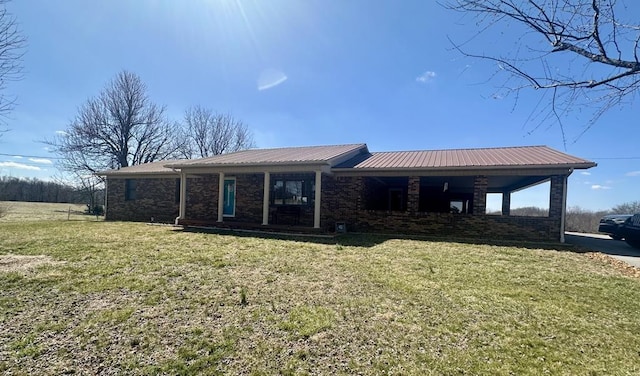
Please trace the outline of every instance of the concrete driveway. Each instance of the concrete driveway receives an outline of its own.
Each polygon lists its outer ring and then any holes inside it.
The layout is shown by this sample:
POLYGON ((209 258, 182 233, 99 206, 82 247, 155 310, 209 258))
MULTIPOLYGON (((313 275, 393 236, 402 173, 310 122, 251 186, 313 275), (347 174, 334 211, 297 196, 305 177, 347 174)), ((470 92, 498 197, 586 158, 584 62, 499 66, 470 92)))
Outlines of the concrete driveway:
POLYGON ((565 232, 565 239, 566 243, 606 254, 617 259, 625 262, 637 268, 640 268, 640 250, 634 248, 628 245, 625 241, 612 240, 608 235, 579 233, 571 232, 565 232))

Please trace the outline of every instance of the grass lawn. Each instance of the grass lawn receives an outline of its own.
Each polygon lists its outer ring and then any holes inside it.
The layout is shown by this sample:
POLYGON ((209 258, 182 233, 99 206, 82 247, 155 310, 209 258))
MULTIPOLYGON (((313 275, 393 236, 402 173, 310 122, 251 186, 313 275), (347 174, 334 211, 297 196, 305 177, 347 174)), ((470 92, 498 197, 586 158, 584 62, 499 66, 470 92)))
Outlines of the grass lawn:
POLYGON ((128 223, 65 221, 0 222, 0 371, 9 374, 251 374, 404 374, 427 375, 477 374, 492 375, 640 375, 640 279, 628 276, 604 260, 578 253, 530 248, 397 239, 352 235, 332 240, 290 239, 184 232, 170 227, 128 223))

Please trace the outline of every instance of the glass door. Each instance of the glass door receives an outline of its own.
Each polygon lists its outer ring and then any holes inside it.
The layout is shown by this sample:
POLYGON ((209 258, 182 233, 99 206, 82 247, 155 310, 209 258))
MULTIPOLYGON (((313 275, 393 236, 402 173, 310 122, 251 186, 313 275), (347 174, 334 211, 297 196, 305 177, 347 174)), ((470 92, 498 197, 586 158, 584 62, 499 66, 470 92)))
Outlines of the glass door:
POLYGON ((224 192, 223 211, 223 216, 228 217, 235 217, 235 202, 236 186, 236 182, 235 178, 226 178, 224 181, 224 192))

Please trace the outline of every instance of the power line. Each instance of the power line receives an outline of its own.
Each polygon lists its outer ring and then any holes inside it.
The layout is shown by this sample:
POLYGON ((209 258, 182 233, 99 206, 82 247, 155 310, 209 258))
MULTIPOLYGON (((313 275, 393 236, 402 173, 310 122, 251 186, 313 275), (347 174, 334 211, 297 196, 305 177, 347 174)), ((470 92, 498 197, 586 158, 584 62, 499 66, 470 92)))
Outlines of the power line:
POLYGON ((29 158, 48 159, 63 159, 60 157, 44 156, 26 155, 16 154, 12 154, 0 153, 0 156, 18 157, 23 158, 29 158))
POLYGON ((592 157, 587 159, 602 160, 639 160, 640 158, 640 157, 599 157, 601 158, 596 157, 592 157))
MULTIPOLYGON (((53 164, 45 163, 39 163, 31 161, 26 161, 4 160, 0 160, 0 164, 7 163, 14 163, 14 164, 27 166, 34 167, 38 167, 42 168, 49 167, 53 167, 53 164)), ((15 167, 13 166, 12 166, 0 165, 0 167, 15 167)))

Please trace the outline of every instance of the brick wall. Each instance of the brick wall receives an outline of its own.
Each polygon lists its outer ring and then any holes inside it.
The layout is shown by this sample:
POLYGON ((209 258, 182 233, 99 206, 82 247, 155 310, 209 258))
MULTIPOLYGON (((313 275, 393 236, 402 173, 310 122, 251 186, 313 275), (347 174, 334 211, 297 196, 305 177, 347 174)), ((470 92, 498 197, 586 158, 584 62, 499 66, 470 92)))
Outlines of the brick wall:
POLYGON ((168 178, 136 179, 136 196, 135 200, 125 200, 125 183, 127 179, 112 178, 108 178, 107 187, 107 194, 106 219, 109 220, 132 221, 142 221, 147 222, 151 221, 160 222, 173 223, 179 212, 179 202, 176 201, 177 189, 176 178, 168 178))
MULTIPOLYGON (((563 176, 555 176, 551 178, 550 217, 522 217, 475 214, 428 213, 411 210, 415 205, 415 184, 420 179, 409 178, 408 203, 409 211, 374 211, 365 209, 366 185, 363 177, 339 177, 323 174, 322 181, 321 226, 332 232, 337 221, 346 222, 348 231, 412 234, 476 238, 515 239, 545 241, 559 241, 560 217, 562 206, 562 197, 565 181, 563 176)), ((107 205, 106 220, 150 221, 153 216, 155 221, 172 223, 178 215, 179 204, 176 200, 177 179, 137 179, 136 200, 125 201, 125 179, 109 178, 107 186, 107 205)), ((218 175, 204 175, 197 178, 188 178, 187 183, 187 198, 186 219, 217 221, 218 175)), ((240 174, 236 176, 236 217, 228 220, 261 224, 264 174, 240 174)), ((300 225, 313 227, 313 205, 301 207, 300 225)), ((305 174, 299 178, 312 178, 305 174)), ((272 175, 272 181, 280 176, 272 175)))
POLYGON ((227 219, 238 222, 257 223, 262 223, 264 174, 240 174, 234 176, 236 179, 236 204, 235 217, 227 219))
POLYGON ((186 190, 187 194, 186 209, 185 215, 186 219, 208 221, 216 221, 218 208, 217 204, 218 200, 219 175, 203 175, 196 177, 187 179, 187 185, 186 190))

